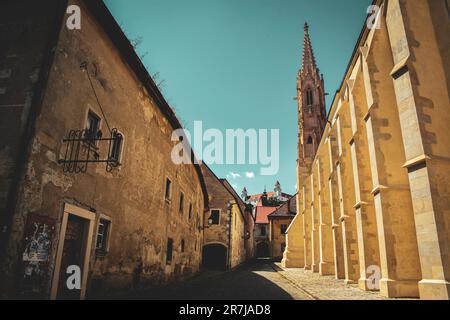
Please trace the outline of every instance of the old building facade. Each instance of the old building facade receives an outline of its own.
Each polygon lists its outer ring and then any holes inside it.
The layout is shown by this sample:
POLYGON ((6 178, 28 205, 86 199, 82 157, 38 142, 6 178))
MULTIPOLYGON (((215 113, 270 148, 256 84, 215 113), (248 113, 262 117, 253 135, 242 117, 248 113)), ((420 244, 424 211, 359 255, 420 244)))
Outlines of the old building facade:
POLYGON ((257 257, 269 257, 278 258, 282 256, 283 250, 281 249, 285 242, 285 238, 284 233, 280 234, 281 227, 283 226, 283 233, 286 229, 283 225, 288 226, 293 217, 287 213, 284 205, 291 201, 292 196, 283 192, 279 181, 276 181, 273 192, 267 192, 266 190, 262 193, 248 196, 245 187, 242 196, 245 199, 246 203, 253 207, 253 214, 255 221, 255 253, 257 257), (276 245, 278 249, 274 249, 276 245), (272 219, 270 218, 272 214, 272 219))
POLYGON ((1 296, 12 297, 76 299, 184 278, 198 271, 201 263, 203 236, 203 214, 208 205, 208 196, 199 165, 175 165, 170 158, 176 141, 172 141, 172 132, 182 126, 140 61, 132 46, 102 1, 49 1, 19 1, 2 3, 0 32, 6 43, 0 52, 3 61, 1 87, 7 88, 0 94, 1 132, 0 156, 1 196, 1 296), (66 28, 67 5, 76 5, 81 9, 82 27, 79 31, 66 28), (81 269, 81 289, 71 291, 65 286, 69 270, 81 269))
MULTIPOLYGON (((302 161, 303 143, 301 134, 299 142, 298 213, 288 230, 288 239, 283 261, 286 267, 303 267, 325 275, 333 275, 350 283, 358 283, 362 290, 379 290, 381 295, 388 297, 419 297, 423 299, 450 299, 450 216, 449 211, 450 183, 450 137, 447 129, 450 118, 449 85, 450 63, 450 13, 447 1, 426 1, 378 0, 373 3, 380 8, 377 25, 371 28, 364 26, 340 88, 333 101, 324 131, 310 165, 302 161)), ((300 96, 299 109, 300 123, 307 107, 300 96)), ((307 128, 300 126, 300 133, 306 132, 307 128)))
POLYGON ((286 247, 286 238, 287 230, 292 221, 296 215, 296 196, 293 196, 286 202, 280 206, 272 213, 267 216, 269 223, 269 233, 270 257, 278 260, 282 258, 286 247))
POLYGON ((231 269, 236 267, 249 259, 253 258, 254 226, 254 222, 251 212, 226 179, 220 179, 214 173, 205 163, 201 165, 202 170, 209 196, 209 210, 205 212, 205 217, 203 253, 203 264, 204 268, 223 270, 231 269))

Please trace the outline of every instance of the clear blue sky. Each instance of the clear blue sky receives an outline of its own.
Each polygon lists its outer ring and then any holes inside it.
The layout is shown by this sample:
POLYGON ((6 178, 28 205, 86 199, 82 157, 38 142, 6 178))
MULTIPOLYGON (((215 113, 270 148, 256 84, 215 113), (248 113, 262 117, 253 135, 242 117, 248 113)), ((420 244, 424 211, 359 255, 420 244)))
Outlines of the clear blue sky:
POLYGON ((280 169, 277 176, 259 176, 259 166, 241 165, 212 165, 211 167, 219 177, 228 177, 239 193, 245 185, 250 193, 261 193, 266 185, 270 192, 276 180, 280 181, 284 192, 295 193, 296 177, 297 118, 296 107, 296 76, 301 63, 301 53, 303 41, 303 26, 306 19, 310 25, 310 33, 318 66, 324 75, 326 90, 329 94, 327 101, 327 108, 340 84, 366 15, 371 0, 186 0, 106 0, 107 5, 129 38, 143 37, 137 51, 141 54, 148 52, 143 61, 151 74, 159 73, 159 81, 164 80, 163 93, 184 125, 191 130, 195 120, 202 120, 204 128, 231 129, 280 129, 280 169), (245 176, 245 172, 255 172, 255 177, 251 179, 245 176), (238 173, 241 177, 231 178, 229 172, 238 173))

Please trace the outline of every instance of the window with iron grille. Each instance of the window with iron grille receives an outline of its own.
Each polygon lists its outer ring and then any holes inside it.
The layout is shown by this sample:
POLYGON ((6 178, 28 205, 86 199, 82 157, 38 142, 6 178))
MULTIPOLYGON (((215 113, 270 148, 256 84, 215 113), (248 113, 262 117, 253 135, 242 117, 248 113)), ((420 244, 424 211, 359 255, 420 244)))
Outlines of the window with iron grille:
POLYGON ((120 157, 122 150, 123 140, 123 136, 119 132, 115 132, 113 135, 113 139, 109 156, 109 159, 118 163, 120 162, 120 157))

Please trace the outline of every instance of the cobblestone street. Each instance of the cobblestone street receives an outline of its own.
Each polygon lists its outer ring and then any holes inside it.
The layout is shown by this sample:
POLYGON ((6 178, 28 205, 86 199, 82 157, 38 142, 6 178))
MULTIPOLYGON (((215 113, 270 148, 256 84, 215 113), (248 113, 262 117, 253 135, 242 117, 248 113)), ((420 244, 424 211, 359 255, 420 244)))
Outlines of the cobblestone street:
POLYGON ((314 273, 308 270, 300 269, 281 269, 281 263, 273 263, 273 265, 280 275, 295 285, 312 298, 318 300, 393 300, 391 299, 381 297, 378 292, 367 292, 359 289, 357 284, 346 285, 343 280, 338 280, 333 276, 321 276, 317 273, 314 273))
POLYGON ((282 269, 280 263, 260 259, 246 264, 234 270, 227 272, 220 272, 206 271, 195 277, 182 283, 151 290, 146 290, 125 298, 137 299, 178 300, 386 300, 376 292, 364 292, 355 285, 345 285, 344 281, 335 279, 331 276, 323 276, 301 269, 282 269))

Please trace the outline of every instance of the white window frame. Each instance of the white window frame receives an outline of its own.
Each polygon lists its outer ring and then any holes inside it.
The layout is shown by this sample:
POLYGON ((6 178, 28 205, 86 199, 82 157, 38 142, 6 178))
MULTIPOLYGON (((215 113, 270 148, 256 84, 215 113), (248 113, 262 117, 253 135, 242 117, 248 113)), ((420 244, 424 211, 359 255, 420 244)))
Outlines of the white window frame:
POLYGON ((103 220, 104 220, 108 221, 109 225, 108 232, 107 230, 106 244, 105 251, 103 252, 101 252, 101 254, 105 254, 109 253, 110 249, 110 242, 112 230, 112 220, 109 216, 102 214, 100 214, 97 220, 95 238, 95 245, 94 243, 96 253, 96 255, 98 250, 97 248, 97 244, 98 230, 100 225, 100 221, 103 220))

